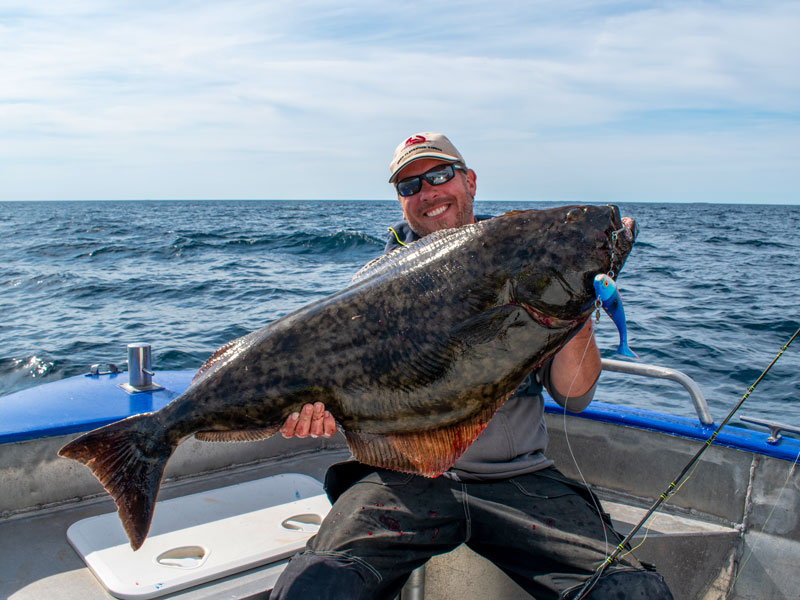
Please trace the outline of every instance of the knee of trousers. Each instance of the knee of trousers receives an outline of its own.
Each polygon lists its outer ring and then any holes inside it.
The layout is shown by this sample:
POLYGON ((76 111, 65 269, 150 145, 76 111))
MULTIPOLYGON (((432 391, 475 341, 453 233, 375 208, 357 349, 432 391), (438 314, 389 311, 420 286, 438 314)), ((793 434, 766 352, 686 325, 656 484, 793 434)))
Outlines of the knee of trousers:
POLYGON ((322 600, 351 600, 362 597, 364 592, 379 583, 379 576, 366 565, 345 553, 335 552, 318 553, 306 550, 292 558, 280 576, 270 596, 270 600, 290 600, 298 598, 311 598, 322 600))
POLYGON ((662 576, 653 571, 643 570, 620 570, 602 576, 590 593, 586 596, 587 600, 673 600, 673 596, 662 576))

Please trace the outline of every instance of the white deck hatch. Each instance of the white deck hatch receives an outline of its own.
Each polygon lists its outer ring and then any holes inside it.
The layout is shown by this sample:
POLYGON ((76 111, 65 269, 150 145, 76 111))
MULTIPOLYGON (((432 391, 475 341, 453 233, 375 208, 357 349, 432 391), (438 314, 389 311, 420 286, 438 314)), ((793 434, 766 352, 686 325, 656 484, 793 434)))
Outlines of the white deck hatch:
POLYGON ((144 600, 157 597, 255 567, 284 559, 303 548, 307 539, 314 533, 331 507, 319 481, 305 475, 291 472, 209 491, 158 502, 148 537, 138 552, 132 550, 116 513, 100 515, 75 522, 67 531, 68 540, 109 593, 121 599, 144 600))

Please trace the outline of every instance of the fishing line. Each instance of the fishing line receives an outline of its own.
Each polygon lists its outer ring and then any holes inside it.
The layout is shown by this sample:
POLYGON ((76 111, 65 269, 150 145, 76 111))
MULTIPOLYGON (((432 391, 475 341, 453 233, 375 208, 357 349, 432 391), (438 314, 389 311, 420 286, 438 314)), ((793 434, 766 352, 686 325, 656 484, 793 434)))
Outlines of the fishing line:
POLYGON ((697 452, 684 467, 679 474, 648 510, 642 518, 616 548, 596 570, 583 586, 574 600, 582 600, 593 588, 607 567, 615 562, 632 538, 669 497, 677 491, 679 484, 711 445, 722 430, 747 399, 756 387, 786 350, 789 346, 800 333, 800 327, 795 332, 747 391, 741 399, 697 452))
MULTIPOLYGON (((653 525, 654 525, 656 518, 661 512, 663 505, 654 513, 654 518, 649 520, 645 529, 645 534, 640 542, 629 550, 621 554, 618 558, 623 558, 632 553, 644 544, 653 525)), ((689 480, 693 475, 700 463, 697 463, 672 494, 673 495, 677 494, 680 490, 689 480)))
MULTIPOLYGON (((584 476, 579 466, 571 445, 567 431, 567 408, 563 405, 562 420, 562 426, 566 444, 571 457, 582 482, 584 486, 588 491, 594 507, 599 517, 603 532, 604 540, 604 554, 608 555, 608 534, 603 512, 598 503, 596 498, 584 476)), ((566 400, 565 404, 568 404, 572 388, 577 378, 589 348, 593 339, 593 332, 588 338, 576 370, 565 396, 566 400)), ((590 327, 592 326, 590 322, 591 317, 588 321, 590 327)))

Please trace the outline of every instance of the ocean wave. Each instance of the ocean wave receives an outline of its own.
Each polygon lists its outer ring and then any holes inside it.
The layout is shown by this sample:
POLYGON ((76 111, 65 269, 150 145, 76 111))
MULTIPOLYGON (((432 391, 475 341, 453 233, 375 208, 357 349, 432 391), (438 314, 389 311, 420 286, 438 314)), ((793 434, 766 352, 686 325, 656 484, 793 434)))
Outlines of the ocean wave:
POLYGON ((91 250, 85 255, 89 258, 96 258, 101 257, 104 255, 128 255, 133 254, 133 251, 128 247, 117 245, 107 245, 98 247, 91 250))
POLYGON ((156 370, 170 370, 197 369, 210 356, 211 352, 197 351, 187 351, 172 348, 174 349, 154 349, 153 360, 153 368, 156 370))
POLYGON ((48 380, 56 380, 66 376, 63 371, 57 368, 55 361, 48 357, 31 355, 20 357, 0 357, 0 396, 21 389, 42 383, 48 380))
POLYGON ((297 254, 314 254, 327 255, 331 253, 344 253, 364 248, 381 250, 384 244, 378 239, 359 231, 340 230, 332 233, 309 231, 296 231, 284 233, 275 232, 261 235, 215 236, 192 235, 175 238, 170 245, 171 250, 170 254, 174 256, 200 252, 210 249, 215 251, 258 252, 269 250, 280 253, 297 254))
MULTIPOLYGON (((108 362, 124 365, 127 342, 152 343, 154 369, 196 369, 218 347, 347 285, 355 270, 382 252, 385 226, 398 220, 397 202, 169 202, 77 203, 17 203, 9 220, 0 222, 1 288, 0 305, 5 320, 0 331, 0 394, 88 371, 90 364, 108 362)), ((800 248, 794 229, 800 220, 800 207, 628 204, 620 206, 643 230, 620 278, 620 290, 628 320, 629 342, 642 361, 681 370, 697 380, 717 414, 744 393, 750 377, 769 362, 800 324, 794 291, 800 284, 800 271, 795 264, 800 248)), ((680 385, 604 372, 597 398, 691 416, 694 412, 680 385)), ((774 366, 749 414, 780 414, 782 421, 800 425, 800 410, 791 400, 800 396, 800 349, 793 347, 774 366)), ((618 343, 617 331, 604 315, 595 334, 604 357, 611 356, 618 343)), ((503 202, 476 209, 495 214, 541 204, 503 202)))

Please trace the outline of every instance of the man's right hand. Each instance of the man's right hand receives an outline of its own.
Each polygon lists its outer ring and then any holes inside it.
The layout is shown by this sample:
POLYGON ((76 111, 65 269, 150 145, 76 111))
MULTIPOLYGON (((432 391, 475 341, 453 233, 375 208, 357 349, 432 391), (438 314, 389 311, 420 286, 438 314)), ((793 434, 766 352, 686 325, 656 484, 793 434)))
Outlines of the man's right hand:
POLYGON ((291 414, 280 429, 281 435, 285 438, 297 437, 304 438, 308 436, 329 438, 336 433, 337 429, 335 420, 329 412, 325 410, 324 404, 321 402, 304 404, 299 413, 297 412, 291 414))

